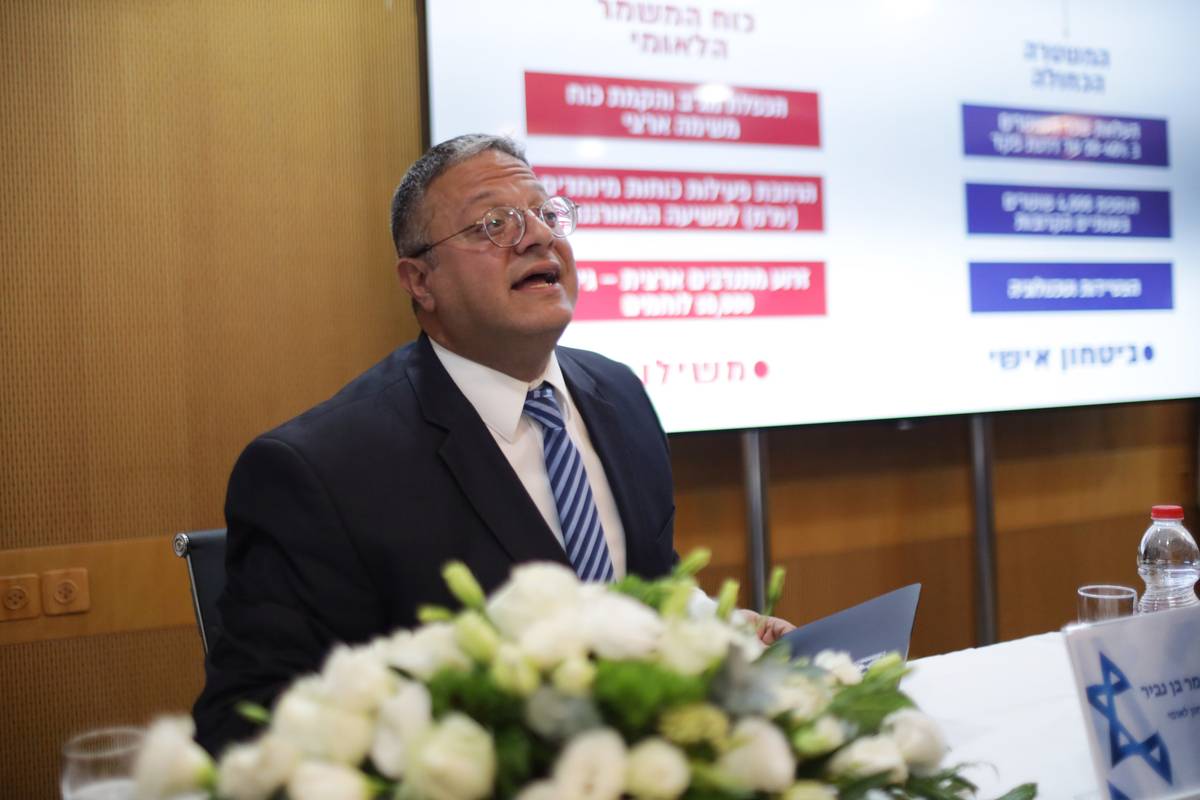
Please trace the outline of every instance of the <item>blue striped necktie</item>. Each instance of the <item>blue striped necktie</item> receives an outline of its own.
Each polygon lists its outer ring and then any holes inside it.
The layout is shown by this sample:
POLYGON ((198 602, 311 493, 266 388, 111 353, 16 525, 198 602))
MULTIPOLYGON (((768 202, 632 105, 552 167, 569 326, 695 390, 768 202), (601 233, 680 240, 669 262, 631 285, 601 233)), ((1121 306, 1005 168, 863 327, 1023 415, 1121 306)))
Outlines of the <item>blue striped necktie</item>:
POLYGON ((550 384, 544 383, 528 392, 523 412, 542 426, 544 458, 569 560, 583 581, 607 582, 613 580, 614 573, 598 512, 580 453, 566 432, 562 415, 550 384))

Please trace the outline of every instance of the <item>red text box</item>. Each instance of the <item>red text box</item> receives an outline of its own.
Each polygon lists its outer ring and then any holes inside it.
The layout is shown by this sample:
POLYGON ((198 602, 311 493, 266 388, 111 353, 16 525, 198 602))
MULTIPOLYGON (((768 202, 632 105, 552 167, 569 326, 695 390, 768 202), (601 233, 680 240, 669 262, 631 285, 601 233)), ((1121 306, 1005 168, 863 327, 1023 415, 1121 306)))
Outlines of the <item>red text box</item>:
POLYGON ((564 194, 580 204, 580 226, 589 228, 624 229, 770 231, 823 231, 823 188, 820 176, 785 176, 738 173, 714 173, 538 166, 534 170, 551 195, 564 194))
POLYGON ((814 92, 559 74, 527 72, 525 76, 527 133, 531 135, 591 136, 786 145, 820 147, 818 95, 814 92))
POLYGON ((698 261, 584 261, 577 264, 580 292, 574 316, 575 320, 696 319, 715 319, 765 317, 822 316, 826 313, 825 266, 824 262, 698 261))

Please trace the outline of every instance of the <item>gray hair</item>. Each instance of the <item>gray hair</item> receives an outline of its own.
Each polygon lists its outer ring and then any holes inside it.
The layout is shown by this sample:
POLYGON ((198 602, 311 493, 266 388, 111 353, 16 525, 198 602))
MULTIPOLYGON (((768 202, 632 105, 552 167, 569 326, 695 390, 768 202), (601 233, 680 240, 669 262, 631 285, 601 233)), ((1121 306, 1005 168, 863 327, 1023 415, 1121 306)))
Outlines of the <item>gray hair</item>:
POLYGON ((450 168, 488 150, 495 150, 513 157, 528 165, 523 146, 509 138, 485 134, 466 134, 442 142, 434 146, 412 164, 396 189, 391 204, 391 234, 397 253, 401 258, 421 248, 427 237, 427 222, 423 213, 423 204, 427 190, 434 180, 450 168))

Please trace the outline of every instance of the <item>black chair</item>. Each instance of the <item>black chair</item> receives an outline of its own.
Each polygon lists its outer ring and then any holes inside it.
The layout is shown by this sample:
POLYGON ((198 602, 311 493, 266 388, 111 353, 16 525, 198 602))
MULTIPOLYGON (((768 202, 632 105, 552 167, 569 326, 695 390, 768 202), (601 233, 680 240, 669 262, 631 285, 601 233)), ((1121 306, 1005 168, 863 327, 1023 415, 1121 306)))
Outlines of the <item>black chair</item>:
POLYGON ((225 558, 226 530, 224 528, 175 534, 173 548, 176 556, 186 559, 194 609, 204 651, 206 655, 221 633, 221 622, 216 602, 225 585, 225 558))

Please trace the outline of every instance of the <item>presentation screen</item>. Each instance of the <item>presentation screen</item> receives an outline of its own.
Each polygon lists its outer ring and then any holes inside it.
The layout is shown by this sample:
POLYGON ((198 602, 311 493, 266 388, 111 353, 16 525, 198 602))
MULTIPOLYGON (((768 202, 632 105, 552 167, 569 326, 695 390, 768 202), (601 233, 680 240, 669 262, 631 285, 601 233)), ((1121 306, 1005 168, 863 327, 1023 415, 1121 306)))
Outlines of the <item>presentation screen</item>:
POLYGON ((561 343, 597 351, 627 364, 644 383, 667 430, 672 432, 922 416, 1200 396, 1200 72, 1193 53, 1200 36, 1200 3, 1189 0, 1086 1, 736 0, 669 3, 599 0, 546 3, 431 0, 425 6, 430 132, 434 142, 467 132, 505 133, 521 141, 547 190, 578 202, 581 225, 571 237, 580 279, 575 318, 561 343))

